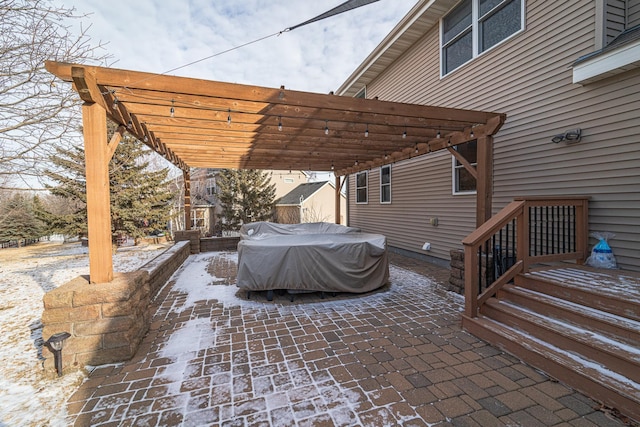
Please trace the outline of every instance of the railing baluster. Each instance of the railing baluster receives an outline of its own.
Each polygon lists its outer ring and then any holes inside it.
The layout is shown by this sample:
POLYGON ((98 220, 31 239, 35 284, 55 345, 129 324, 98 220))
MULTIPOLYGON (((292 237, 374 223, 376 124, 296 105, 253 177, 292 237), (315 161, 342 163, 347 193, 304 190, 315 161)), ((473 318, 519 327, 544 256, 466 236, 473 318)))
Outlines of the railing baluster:
POLYGON ((587 198, 574 197, 565 199, 555 198, 546 199, 536 198, 514 200, 500 212, 463 240, 465 248, 465 265, 469 272, 478 271, 465 277, 466 301, 465 314, 474 318, 480 305, 497 293, 501 286, 508 282, 517 274, 528 269, 532 264, 580 258, 586 249, 586 238, 587 198), (504 274, 514 266, 516 266, 506 278, 504 274))
POLYGON ((477 274, 478 282, 478 295, 482 293, 482 276, 483 278, 482 271, 482 246, 481 244, 478 248, 477 257, 478 255, 478 270, 477 274))

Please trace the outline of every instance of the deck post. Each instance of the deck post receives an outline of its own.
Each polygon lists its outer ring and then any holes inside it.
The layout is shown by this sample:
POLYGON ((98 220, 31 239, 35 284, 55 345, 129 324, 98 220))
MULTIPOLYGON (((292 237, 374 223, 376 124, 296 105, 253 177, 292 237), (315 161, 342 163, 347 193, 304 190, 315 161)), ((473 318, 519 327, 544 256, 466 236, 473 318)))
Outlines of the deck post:
POLYGON ((477 248, 473 246, 469 246, 465 245, 464 252, 464 274, 465 288, 464 292, 465 300, 465 315, 470 318, 475 318, 478 314, 478 301, 479 287, 477 274, 479 265, 478 264, 478 259, 477 248))
POLYGON ((341 189, 340 182, 341 180, 340 176, 336 175, 335 178, 335 223, 337 224, 341 224, 340 218, 341 212, 341 189))
POLYGON ((107 133, 106 112, 98 103, 84 103, 82 107, 85 154, 87 209, 89 248, 89 263, 90 283, 98 283, 111 282, 113 278, 112 241, 111 225, 109 172, 110 148, 107 142, 107 133))
POLYGON ((190 191, 191 187, 190 182, 190 175, 189 171, 183 171, 184 193, 184 212, 185 230, 191 230, 191 200, 190 191))
POLYGON ((492 214, 493 173, 493 137, 489 135, 485 136, 479 136, 477 139, 477 182, 476 205, 476 227, 478 227, 491 218, 492 214))

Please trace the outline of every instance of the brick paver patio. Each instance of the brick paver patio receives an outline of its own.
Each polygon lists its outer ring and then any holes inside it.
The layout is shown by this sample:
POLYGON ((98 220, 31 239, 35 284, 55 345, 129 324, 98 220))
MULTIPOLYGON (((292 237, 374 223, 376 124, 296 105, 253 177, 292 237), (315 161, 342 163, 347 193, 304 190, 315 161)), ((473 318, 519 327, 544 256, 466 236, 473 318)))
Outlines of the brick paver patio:
POLYGON ((249 299, 234 286, 236 253, 208 253, 191 256, 157 298, 157 307, 150 330, 134 359, 121 365, 98 367, 68 402, 71 423, 81 426, 444 426, 622 426, 622 422, 597 409, 597 403, 555 381, 460 329, 462 297, 441 291, 434 282, 448 278, 447 270, 393 254, 390 285, 376 292, 360 296, 344 295, 322 299, 316 294, 297 295, 292 303, 287 296, 278 296, 270 303, 260 294, 249 299))

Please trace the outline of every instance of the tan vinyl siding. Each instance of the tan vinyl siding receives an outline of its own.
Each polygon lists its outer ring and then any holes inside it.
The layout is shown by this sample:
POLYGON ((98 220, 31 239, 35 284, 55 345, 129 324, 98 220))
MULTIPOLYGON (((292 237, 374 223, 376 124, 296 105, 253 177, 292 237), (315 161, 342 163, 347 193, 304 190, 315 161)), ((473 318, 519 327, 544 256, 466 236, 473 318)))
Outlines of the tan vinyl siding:
POLYGON ((627 0, 606 0, 606 9, 605 44, 610 42, 625 29, 626 19, 627 14, 626 9, 627 0))
POLYGON ((627 0, 627 28, 632 28, 636 26, 640 25, 640 0, 627 0))
MULTIPOLYGON (((507 121, 495 138, 494 151, 494 213, 515 197, 531 195, 590 195, 590 231, 613 231, 617 235, 610 243, 621 267, 640 271, 640 96, 640 70, 634 70, 585 86, 572 84, 572 64, 577 58, 594 51, 595 17, 595 2, 588 0, 558 2, 526 1, 526 31, 475 59, 441 79, 439 75, 439 29, 434 27, 380 76, 367 86, 367 96, 388 100, 502 112, 507 114, 507 121), (583 141, 573 144, 552 144, 551 136, 576 128, 583 129, 583 141)), ((393 203, 389 206, 378 206, 377 188, 370 187, 370 206, 363 207, 350 203, 350 218, 358 221, 364 229, 373 227, 378 231, 384 230, 392 244, 409 249, 431 240, 433 249, 430 254, 447 259, 449 247, 460 247, 460 239, 474 228, 475 196, 451 196, 451 159, 447 153, 424 156, 408 165, 397 164, 393 168, 393 203), (437 215, 441 221, 439 227, 431 227, 427 219, 437 215), (398 198, 403 192, 409 193, 406 209, 398 198), (430 187, 419 187, 418 182, 430 182, 430 187)), ((370 182, 378 182, 378 171, 371 171, 370 182)))
MULTIPOLYGON (((392 204, 380 204, 380 187, 376 185, 369 187, 369 204, 355 206, 355 180, 353 175, 349 182, 350 206, 349 225, 359 227, 368 232, 384 234, 391 246, 448 260, 450 248, 459 246, 461 240, 475 227, 475 194, 451 196, 451 159, 449 153, 436 153, 425 158, 416 159, 395 163, 392 168, 392 204), (425 242, 431 243, 431 251, 425 251, 421 249, 425 242), (429 221, 433 218, 438 218, 438 226, 432 226, 429 221)), ((370 183, 379 181, 379 167, 368 172, 370 183)))

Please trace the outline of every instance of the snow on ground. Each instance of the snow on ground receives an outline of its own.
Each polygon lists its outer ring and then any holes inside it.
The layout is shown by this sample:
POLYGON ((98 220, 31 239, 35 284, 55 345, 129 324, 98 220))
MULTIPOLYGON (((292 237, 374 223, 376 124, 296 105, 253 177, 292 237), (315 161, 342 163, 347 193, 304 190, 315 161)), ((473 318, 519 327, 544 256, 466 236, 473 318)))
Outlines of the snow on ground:
MULTIPOLYGON (((88 275, 88 248, 78 243, 64 243, 60 241, 50 241, 22 248, 0 249, 0 403, 0 426, 65 426, 65 402, 86 377, 80 372, 53 379, 44 377, 42 367, 42 325, 40 321, 43 309, 42 299, 45 293, 80 275, 88 275)), ((146 245, 121 247, 114 256, 114 270, 118 272, 133 271, 158 255, 169 246, 165 245, 146 245)))
MULTIPOLYGON (((357 302, 352 298, 331 298, 304 304, 288 303, 281 298, 266 305, 262 296, 247 300, 245 292, 221 279, 210 275, 208 267, 214 259, 223 257, 237 264, 237 252, 209 252, 190 256, 173 277, 172 291, 184 295, 184 298, 174 298, 166 316, 178 315, 204 301, 214 301, 222 306, 227 313, 238 308, 244 318, 280 318, 282 322, 292 314, 297 320, 308 316, 319 328, 325 321, 328 326, 333 325, 333 320, 360 310, 364 312, 373 307, 385 307, 392 298, 404 299, 409 294, 435 285, 430 279, 419 274, 390 265, 390 288, 384 292, 375 292, 357 296, 357 302)), ((186 407, 192 390, 181 390, 185 378, 190 378, 194 354, 212 346, 228 344, 228 337, 224 330, 230 326, 230 317, 224 316, 216 320, 204 317, 193 317, 181 323, 180 327, 172 332, 161 348, 160 357, 168 359, 172 362, 156 374, 155 381, 168 387, 167 395, 172 397, 177 405, 186 407)), ((341 425, 356 424, 353 415, 362 398, 358 393, 335 382, 329 377, 313 377, 300 360, 290 360, 283 362, 269 359, 269 365, 281 363, 287 364, 293 383, 297 385, 295 398, 300 401, 311 402, 321 396, 328 402, 333 402, 331 412, 335 422, 341 425)), ((231 368, 210 374, 215 375, 218 392, 234 395, 234 407, 258 413, 265 410, 273 411, 289 405, 291 397, 281 389, 262 385, 260 376, 252 378, 251 388, 265 400, 246 399, 246 384, 238 384, 238 377, 233 377, 234 366, 246 363, 244 354, 239 351, 231 360, 231 368)), ((452 309, 461 311, 463 302, 457 295, 448 293, 444 298, 450 300, 452 309)), ((228 407, 223 406, 220 416, 222 424, 234 418, 228 407)), ((382 426, 397 425, 395 420, 380 420, 382 426)), ((292 425, 287 417, 279 423, 275 420, 273 425, 292 425)), ((312 416, 316 411, 310 403, 308 417, 312 416)), ((304 418, 304 412, 297 412, 299 417, 304 418)), ((297 295, 301 300, 305 296, 297 295)), ((247 350, 252 351, 250 344, 247 350)))

